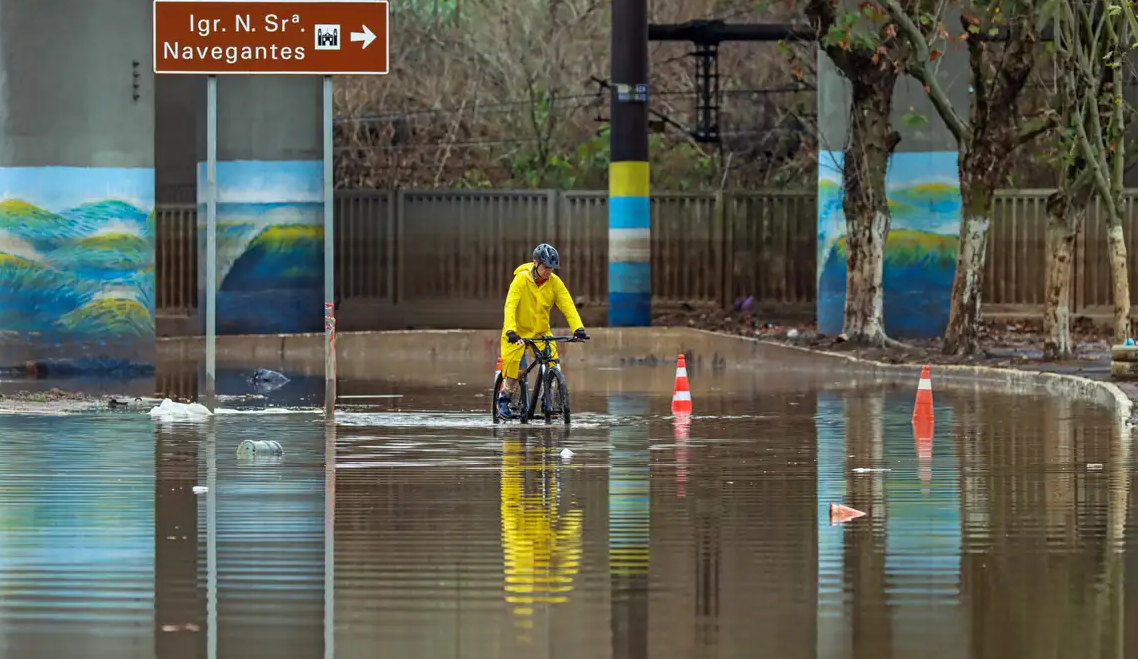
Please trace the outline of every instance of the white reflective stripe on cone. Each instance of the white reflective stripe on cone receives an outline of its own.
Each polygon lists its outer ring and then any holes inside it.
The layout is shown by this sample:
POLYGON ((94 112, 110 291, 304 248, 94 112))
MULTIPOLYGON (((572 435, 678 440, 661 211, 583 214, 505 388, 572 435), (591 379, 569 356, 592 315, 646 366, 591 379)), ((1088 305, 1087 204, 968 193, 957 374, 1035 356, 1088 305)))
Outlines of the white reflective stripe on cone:
POLYGON ((931 379, 921 379, 918 386, 918 390, 932 390, 931 383, 931 379))
POLYGON ((674 393, 673 401, 691 401, 691 396, 690 391, 678 391, 674 393))
POLYGON ((678 367, 676 373, 676 377, 687 377, 687 372, 685 367, 678 367))

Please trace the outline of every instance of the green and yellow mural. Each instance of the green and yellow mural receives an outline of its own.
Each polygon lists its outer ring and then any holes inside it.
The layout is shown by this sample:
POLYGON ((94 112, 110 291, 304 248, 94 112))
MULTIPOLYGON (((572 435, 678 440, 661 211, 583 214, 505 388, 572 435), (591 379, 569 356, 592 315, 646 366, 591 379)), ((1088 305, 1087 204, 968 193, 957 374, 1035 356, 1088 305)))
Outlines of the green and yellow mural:
MULTIPOLYGON (((887 172, 887 196, 891 214, 891 230, 886 240, 883 285, 886 333, 904 338, 930 338, 942 335, 948 321, 949 299, 955 273, 961 206, 956 152, 912 152, 893 154, 887 172)), ((843 322, 847 271, 845 236, 846 222, 842 206, 843 194, 841 183, 843 152, 822 150, 819 154, 817 312, 819 331, 828 334, 840 334, 843 322)))
MULTIPOLYGON (((323 166, 321 161, 226 161, 217 163, 217 330, 219 334, 268 334, 318 332, 323 330, 323 166)), ((205 300, 206 164, 200 162, 198 182, 199 284, 200 300, 205 300)))
POLYGON ((14 167, 0 169, 0 366, 11 366, 29 360, 66 363, 68 369, 97 371, 136 367, 153 368, 154 330, 154 172, 148 168, 14 167))

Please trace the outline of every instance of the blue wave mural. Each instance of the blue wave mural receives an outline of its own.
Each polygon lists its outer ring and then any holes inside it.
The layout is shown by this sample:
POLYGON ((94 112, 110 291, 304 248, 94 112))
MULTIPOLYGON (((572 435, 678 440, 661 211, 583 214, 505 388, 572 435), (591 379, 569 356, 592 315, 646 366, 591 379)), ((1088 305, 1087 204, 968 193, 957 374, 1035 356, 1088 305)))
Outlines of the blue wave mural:
POLYGON ((154 173, 150 168, 29 167, 25 168, 0 168, 0 332, 6 332, 5 344, 24 343, 34 352, 23 357, 71 358, 77 361, 96 362, 103 357, 152 365, 154 330, 154 173))
MULTIPOLYGON (((217 330, 219 334, 269 334, 319 332, 323 330, 323 171, 321 161, 228 161, 218 163, 217 244, 217 330)), ((205 283, 206 163, 199 163, 198 206, 198 223, 201 263, 199 286, 203 300, 205 283)))
MULTIPOLYGON (((942 335, 947 325, 950 295, 955 271, 961 206, 956 152, 894 153, 887 172, 887 195, 892 217, 891 231, 886 241, 883 290, 886 333, 899 338, 932 338, 942 335)), ((841 176, 843 153, 839 151, 819 152, 818 213, 818 286, 817 311, 819 332, 832 335, 840 333, 843 321, 847 271, 845 245, 846 221, 842 208, 841 176)))

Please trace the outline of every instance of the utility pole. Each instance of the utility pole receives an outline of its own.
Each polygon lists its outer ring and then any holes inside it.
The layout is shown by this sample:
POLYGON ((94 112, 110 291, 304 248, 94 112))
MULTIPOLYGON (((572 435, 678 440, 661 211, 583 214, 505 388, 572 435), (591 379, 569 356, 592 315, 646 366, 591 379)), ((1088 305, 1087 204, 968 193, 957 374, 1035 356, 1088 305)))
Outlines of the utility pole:
POLYGON ((648 29, 647 0, 612 0, 610 152, 609 185, 609 229, 608 326, 613 327, 649 326, 651 322, 651 253, 648 143, 648 29))

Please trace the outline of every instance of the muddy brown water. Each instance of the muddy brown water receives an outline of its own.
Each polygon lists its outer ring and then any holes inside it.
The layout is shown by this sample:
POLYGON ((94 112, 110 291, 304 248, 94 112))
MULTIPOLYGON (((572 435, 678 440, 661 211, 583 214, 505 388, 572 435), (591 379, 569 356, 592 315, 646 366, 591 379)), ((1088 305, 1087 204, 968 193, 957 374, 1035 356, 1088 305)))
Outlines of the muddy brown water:
POLYGON ((1130 437, 1107 410, 1058 398, 936 391, 936 431, 930 447, 912 437, 912 388, 757 373, 692 373, 696 415, 685 425, 669 417, 670 368, 571 374, 577 415, 573 427, 490 423, 485 383, 458 367, 426 385, 411 378, 343 383, 337 425, 325 426, 304 383, 267 401, 246 401, 232 384, 230 409, 203 423, 157 421, 137 412, 55 417, 0 416, 0 657, 279 658, 493 658, 576 657, 687 659, 694 657, 976 658, 1136 656, 1132 518, 1130 437), (286 448, 283 459, 239 460, 234 452, 242 439, 275 439, 286 448), (839 527, 828 523, 828 502, 843 502, 869 514, 839 527))

